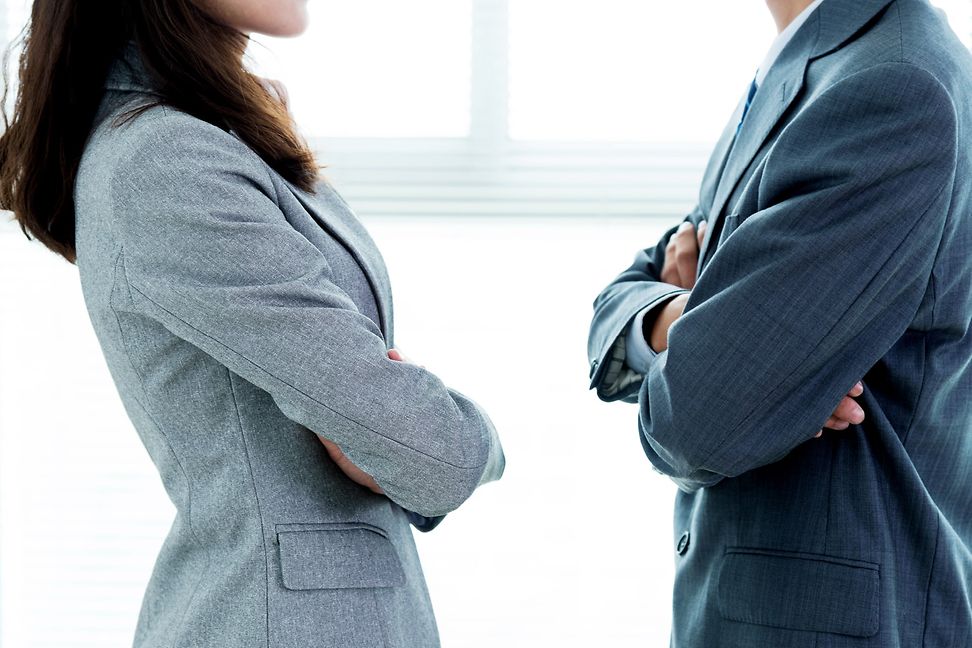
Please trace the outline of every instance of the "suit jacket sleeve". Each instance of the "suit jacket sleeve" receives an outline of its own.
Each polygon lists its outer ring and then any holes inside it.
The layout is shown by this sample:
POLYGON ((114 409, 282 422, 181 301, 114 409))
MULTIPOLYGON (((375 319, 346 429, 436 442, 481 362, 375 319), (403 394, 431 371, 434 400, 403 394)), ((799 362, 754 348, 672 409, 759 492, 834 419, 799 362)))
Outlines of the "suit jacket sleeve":
MULTIPOLYGON (((596 298, 593 305, 594 312, 588 338, 588 358, 590 365, 590 386, 601 400, 608 402, 619 400, 636 403, 643 375, 625 362, 627 332, 640 311, 647 308, 646 318, 650 321, 656 314, 656 310, 675 296, 689 291, 679 286, 663 282, 660 277, 665 258, 665 249, 670 239, 678 229, 681 222, 666 231, 655 246, 638 252, 631 266, 614 279, 596 298)), ((697 206, 682 222, 688 221, 697 227, 703 217, 697 206)))
POLYGON ((944 87, 924 70, 901 62, 864 70, 830 87, 792 119, 769 150, 758 189, 758 207, 726 238, 699 277, 682 316, 669 328, 669 349, 657 355, 640 387, 639 427, 645 452, 656 468, 672 477, 683 490, 694 490, 778 460, 815 435, 846 393, 890 348, 911 323, 924 296, 949 209, 956 164, 956 112, 944 87))
POLYGON ((237 138, 209 124, 167 109, 156 124, 141 129, 113 172, 111 187, 116 234, 121 242, 124 274, 136 311, 155 320, 269 394, 288 418, 337 443, 353 463, 374 477, 390 499, 423 517, 437 517, 457 508, 481 483, 500 478, 505 461, 492 421, 478 405, 420 366, 389 360, 380 330, 332 280, 332 272, 322 252, 290 225, 276 203, 274 186, 264 163, 237 138))

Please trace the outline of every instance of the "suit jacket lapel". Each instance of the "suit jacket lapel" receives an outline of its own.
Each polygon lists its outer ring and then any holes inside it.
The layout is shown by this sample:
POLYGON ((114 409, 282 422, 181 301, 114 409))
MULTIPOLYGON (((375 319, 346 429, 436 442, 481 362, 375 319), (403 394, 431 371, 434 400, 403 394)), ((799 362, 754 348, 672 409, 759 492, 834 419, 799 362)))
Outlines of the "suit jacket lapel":
POLYGON ((323 180, 318 183, 316 195, 311 196, 284 178, 288 187, 301 204, 322 227, 327 232, 345 247, 361 268, 369 283, 376 302, 380 318, 379 326, 389 346, 393 344, 391 327, 392 317, 391 286, 384 262, 376 245, 364 227, 356 219, 347 203, 323 180), (319 202, 325 203, 329 207, 327 211, 337 213, 346 213, 349 218, 326 217, 319 202))
POLYGON ((701 271, 716 245, 710 241, 725 210, 726 204, 757 154, 802 89, 809 62, 838 49, 894 0, 826 0, 814 12, 786 46, 770 70, 756 95, 740 131, 734 141, 727 133, 733 131, 738 123, 741 112, 738 108, 715 150, 728 149, 728 156, 723 167, 715 166, 711 160, 704 179, 701 197, 703 205, 709 205, 707 231, 700 249, 697 276, 701 271))
MULTIPOLYGON (((783 50, 765 78, 755 96, 727 158, 724 171, 719 179, 709 213, 707 231, 699 255, 698 272, 703 268, 707 255, 714 246, 710 234, 716 232, 727 203, 749 166, 803 86, 806 67, 818 35, 819 21, 815 11, 783 50)), ((735 116, 729 127, 735 128, 739 118, 735 116)))

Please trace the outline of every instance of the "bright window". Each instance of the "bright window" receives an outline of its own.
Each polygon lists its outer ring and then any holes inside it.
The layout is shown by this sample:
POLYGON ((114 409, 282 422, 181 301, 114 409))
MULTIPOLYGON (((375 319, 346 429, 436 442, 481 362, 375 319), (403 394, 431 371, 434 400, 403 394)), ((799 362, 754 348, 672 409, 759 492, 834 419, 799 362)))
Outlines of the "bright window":
POLYGON ((644 0, 601 0, 595 3, 575 0, 510 0, 511 28, 511 134, 515 139, 644 141, 649 142, 714 142, 722 131, 726 119, 745 90, 776 31, 762 2, 727 2, 723 0, 698 0, 691 2, 652 2, 644 0))
POLYGON ((463 137, 468 135, 470 104, 471 0, 355 0, 351 2, 309 2, 310 28, 297 39, 258 38, 249 51, 263 74, 286 82, 296 120, 305 134, 312 137, 463 137))

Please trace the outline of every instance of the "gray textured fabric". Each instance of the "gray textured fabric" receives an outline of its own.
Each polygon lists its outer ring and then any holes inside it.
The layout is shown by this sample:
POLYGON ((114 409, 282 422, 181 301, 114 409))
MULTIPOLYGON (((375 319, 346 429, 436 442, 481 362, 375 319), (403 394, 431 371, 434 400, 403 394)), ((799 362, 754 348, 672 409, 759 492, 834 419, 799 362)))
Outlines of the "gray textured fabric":
POLYGON ((668 349, 654 355, 641 379, 610 394, 604 378, 625 348, 616 339, 640 308, 661 303, 678 289, 659 280, 667 242, 677 229, 674 225, 596 298, 588 348, 592 383, 601 399, 637 402, 639 439, 653 467, 678 483, 673 537, 676 565, 672 645, 677 648, 972 647, 972 254, 972 57, 926 0, 825 0, 795 35, 761 85, 734 143, 741 107, 731 118, 705 172, 698 205, 685 220, 710 222, 700 253, 697 281, 681 318, 670 328, 668 349), (865 422, 812 439, 847 391, 863 377, 865 422))
POLYGON ((78 268, 87 309, 121 398, 178 511, 145 593, 134 643, 136 647, 433 647, 439 644, 434 617, 405 509, 436 519, 459 506, 478 485, 500 478, 506 462, 492 423, 476 404, 421 367, 388 359, 385 351, 393 346, 392 296, 384 263, 371 238, 338 194, 323 180, 312 195, 289 184, 232 133, 168 107, 153 107, 126 126, 113 127, 112 117, 147 98, 151 89, 133 47, 128 47, 112 68, 97 123, 82 160, 76 186, 78 268), (349 480, 328 458, 315 433, 334 440, 354 463, 375 477, 388 496, 378 496, 349 480))

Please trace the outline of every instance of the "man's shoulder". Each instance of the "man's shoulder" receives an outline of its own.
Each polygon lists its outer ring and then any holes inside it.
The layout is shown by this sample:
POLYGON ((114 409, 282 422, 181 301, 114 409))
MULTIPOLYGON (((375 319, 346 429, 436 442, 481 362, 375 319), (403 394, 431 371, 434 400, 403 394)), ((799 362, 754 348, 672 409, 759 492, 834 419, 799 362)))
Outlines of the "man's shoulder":
POLYGON ((958 99, 972 95, 972 54, 954 31, 960 25, 950 25, 945 12, 933 6, 926 0, 896 0, 896 17, 900 34, 900 57, 901 61, 923 69, 936 78, 959 103, 969 103, 958 99))
MULTIPOLYGON (((894 0, 884 12, 840 48, 821 58, 815 65, 814 85, 821 91, 834 84, 869 71, 898 71, 909 69, 937 80, 957 103, 960 98, 972 94, 972 55, 956 34, 945 13, 925 0, 894 0)), ((884 87, 887 91, 894 92, 894 87, 884 87)), ((882 87, 876 87, 875 91, 880 92, 882 87)))

